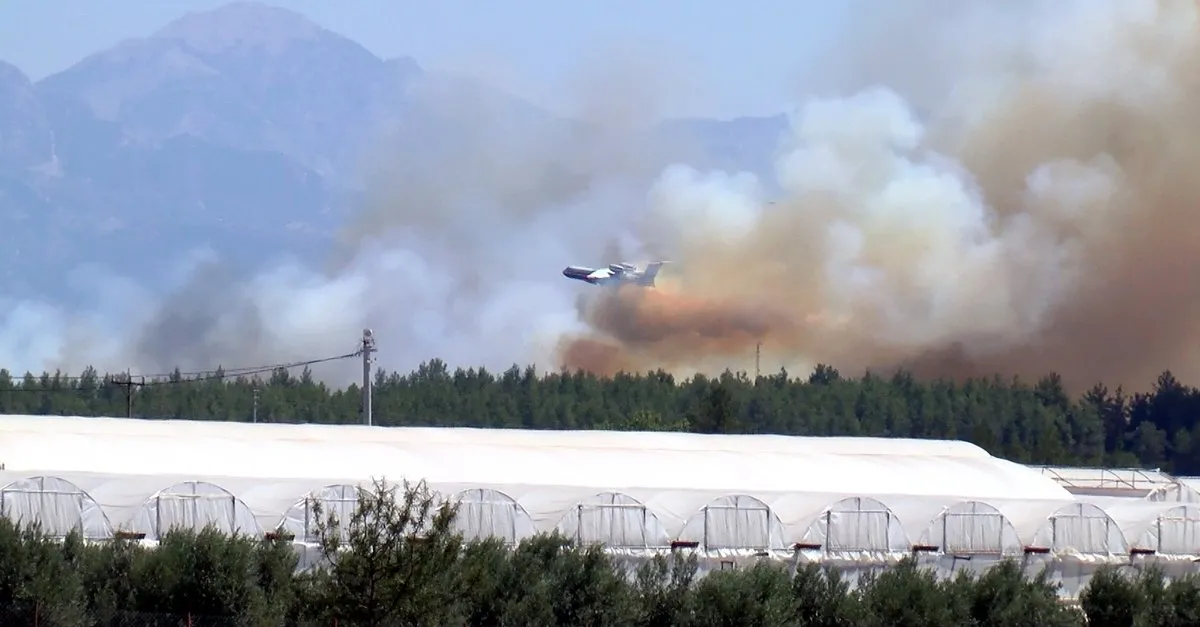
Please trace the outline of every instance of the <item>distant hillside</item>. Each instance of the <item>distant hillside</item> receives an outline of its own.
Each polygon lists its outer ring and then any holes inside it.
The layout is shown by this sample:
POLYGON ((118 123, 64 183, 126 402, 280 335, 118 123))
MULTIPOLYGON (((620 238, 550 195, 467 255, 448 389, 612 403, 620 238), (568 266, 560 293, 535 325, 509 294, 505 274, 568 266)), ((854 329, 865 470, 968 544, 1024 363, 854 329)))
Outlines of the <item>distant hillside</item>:
MULTIPOLYGON (((414 154, 440 147, 467 133, 414 94, 418 86, 434 85, 486 103, 488 111, 519 124, 541 124, 571 132, 578 128, 514 97, 469 81, 424 72, 412 58, 382 60, 361 46, 292 12, 256 3, 242 2, 182 17, 145 38, 131 40, 88 57, 66 70, 33 84, 18 68, 0 62, 0 214, 6 219, 0 247, 9 295, 55 292, 65 272, 83 262, 96 262, 140 278, 151 278, 153 268, 190 247, 206 245, 237 263, 255 264, 284 251, 320 256, 361 195, 361 160, 370 140, 383 132, 400 133, 414 154)), ((761 172, 778 136, 781 119, 687 120, 668 123, 657 132, 664 147, 689 143, 703 167, 749 167, 761 172)), ((678 155, 666 150, 656 157, 666 164, 678 155)))

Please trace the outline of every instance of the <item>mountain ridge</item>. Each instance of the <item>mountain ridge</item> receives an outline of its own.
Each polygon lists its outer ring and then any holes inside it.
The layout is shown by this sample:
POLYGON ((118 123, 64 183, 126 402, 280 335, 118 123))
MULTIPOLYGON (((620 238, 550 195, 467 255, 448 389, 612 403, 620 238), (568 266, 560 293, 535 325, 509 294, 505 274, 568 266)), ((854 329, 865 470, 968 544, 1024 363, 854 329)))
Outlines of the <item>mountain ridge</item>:
MULTIPOLYGON (((525 100, 473 80, 425 71, 412 57, 381 58, 354 41, 289 10, 257 2, 235 2, 207 11, 188 13, 149 34, 91 54, 66 69, 34 82, 16 66, 0 61, 0 212, 13 227, 0 236, 0 262, 19 270, 6 284, 10 296, 43 295, 63 298, 62 276, 81 264, 93 263, 139 280, 154 282, 153 259, 207 246, 233 265, 255 266, 282 254, 322 258, 334 235, 362 198, 362 157, 373 139, 396 132, 414 152, 467 139, 427 93, 440 90, 474 103, 519 128, 523 124, 580 133, 580 121, 562 119, 525 100)), ((668 120, 654 129, 663 145, 685 139, 704 147, 696 167, 744 168, 768 175, 778 117, 733 120, 668 120)), ((663 166, 677 157, 664 149, 663 166)))

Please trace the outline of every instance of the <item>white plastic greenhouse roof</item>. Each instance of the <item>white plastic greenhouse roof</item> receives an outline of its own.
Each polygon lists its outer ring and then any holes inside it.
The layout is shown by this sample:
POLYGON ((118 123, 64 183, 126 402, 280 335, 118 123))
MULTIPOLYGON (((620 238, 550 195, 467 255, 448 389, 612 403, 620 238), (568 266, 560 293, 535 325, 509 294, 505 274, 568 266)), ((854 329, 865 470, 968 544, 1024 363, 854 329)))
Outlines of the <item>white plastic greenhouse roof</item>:
MULTIPOLYGON (((667 547, 676 541, 695 542, 709 551, 791 551, 796 545, 844 553, 907 552, 915 545, 933 545, 946 552, 1013 553, 1036 541, 1061 546, 1065 538, 1095 536, 1083 529, 1071 536, 1062 521, 1073 515, 1085 524, 1106 516, 1098 507, 1068 509, 1080 503, 1060 485, 1037 470, 990 456, 982 448, 963 442, 870 438, 814 438, 756 435, 369 427, 0 415, 0 507, 9 517, 36 518, 57 529, 81 528, 91 537, 108 537, 117 529, 156 537, 171 526, 215 523, 227 530, 260 533, 282 526, 302 538, 311 536, 310 501, 318 500, 344 518, 355 502, 354 486, 374 478, 426 480, 435 491, 460 501, 459 526, 468 535, 495 534, 511 540, 554 529, 582 539, 631 550, 667 547)), ((1118 552, 1130 546, 1119 530, 1095 547, 1069 547, 1081 551, 1118 552)), ((1155 515, 1167 507, 1132 508, 1122 520, 1155 515)), ((1144 529, 1142 519, 1126 523, 1132 531, 1144 529)))
POLYGON ((1070 499, 1069 494, 1053 482, 1017 464, 991 457, 982 448, 963 442, 860 438, 806 438, 766 435, 706 435, 671 433, 414 428, 234 423, 228 422, 25 416, 0 416, 0 463, 6 471, 67 471, 118 474, 247 477, 266 479, 362 480, 374 477, 425 479, 432 483, 495 484, 520 487, 544 487, 551 478, 557 486, 691 490, 710 492, 803 492, 839 495, 923 495, 995 499, 1070 499))
POLYGON ((1171 483, 1159 487, 1150 492, 1146 497, 1147 500, 1155 501, 1178 502, 1200 503, 1200 477, 1184 476, 1176 476, 1171 483))
POLYGON ((1113 496, 1131 496, 1140 497, 1176 484, 1176 478, 1156 469, 1047 466, 1030 466, 1055 481, 1073 494, 1080 495, 1113 496))

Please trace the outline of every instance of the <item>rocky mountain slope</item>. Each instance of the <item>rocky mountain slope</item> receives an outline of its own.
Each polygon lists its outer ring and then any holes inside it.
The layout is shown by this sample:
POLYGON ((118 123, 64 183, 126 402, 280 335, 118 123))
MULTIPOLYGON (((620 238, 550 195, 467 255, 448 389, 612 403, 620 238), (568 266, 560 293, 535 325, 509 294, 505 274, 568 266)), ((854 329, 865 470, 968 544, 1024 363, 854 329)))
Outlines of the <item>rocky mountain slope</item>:
MULTIPOLYGON (((235 264, 257 264, 282 252, 323 256, 334 233, 362 200, 364 154, 382 133, 398 135, 405 152, 417 160, 423 152, 454 144, 470 132, 427 97, 431 89, 454 94, 455 101, 474 102, 512 125, 533 125, 563 133, 580 132, 579 123, 560 119, 520 99, 471 81, 427 72, 410 58, 380 59, 357 43, 285 9, 241 1, 208 12, 188 14, 144 38, 131 40, 88 57, 64 71, 34 83, 16 67, 0 62, 0 212, 7 226, 0 234, 0 254, 8 295, 57 295, 66 275, 81 264, 92 263, 152 283, 156 268, 189 249, 206 246, 235 264)), ((689 144, 688 158, 701 166, 742 167, 763 171, 782 123, 782 118, 732 120, 680 120, 668 122, 653 131, 665 149, 654 157, 664 165, 678 156, 673 147, 689 144)))

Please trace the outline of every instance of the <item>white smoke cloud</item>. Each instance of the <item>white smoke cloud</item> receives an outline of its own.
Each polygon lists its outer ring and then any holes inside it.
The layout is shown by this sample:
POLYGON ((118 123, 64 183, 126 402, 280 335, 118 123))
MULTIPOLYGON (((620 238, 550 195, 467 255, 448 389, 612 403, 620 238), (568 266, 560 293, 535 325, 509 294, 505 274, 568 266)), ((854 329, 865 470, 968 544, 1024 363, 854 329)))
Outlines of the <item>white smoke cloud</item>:
MULTIPOLYGON (((74 373, 91 364, 101 370, 153 374, 287 363, 352 353, 364 327, 373 329, 381 368, 405 372, 434 357, 455 365, 503 369, 515 363, 551 368, 558 337, 580 328, 575 301, 588 288, 563 279, 561 269, 568 264, 599 264, 645 253, 630 229, 645 202, 641 181, 650 178, 657 148, 628 126, 629 109, 648 111, 653 108, 590 101, 588 127, 527 120, 505 100, 487 100, 472 85, 434 77, 408 95, 434 117, 421 123, 450 129, 445 135, 425 135, 420 123, 369 148, 369 198, 344 228, 331 261, 287 258, 249 273, 229 268, 207 248, 183 253, 166 267, 175 289, 166 295, 154 294, 125 277, 114 277, 97 268, 84 268, 74 285, 91 307, 73 311, 49 302, 0 302, 0 364, 18 372, 62 369, 74 373)), ((362 374, 356 361, 316 365, 313 375, 337 385, 355 381, 362 374)), ((619 74, 608 74, 605 84, 617 89, 619 74)), ((652 98, 656 87, 649 85, 636 93, 652 98)))
MULTIPOLYGON (((155 370, 287 361, 350 351, 362 327, 375 328, 382 366, 403 371, 428 358, 501 369, 514 362, 563 363, 604 371, 620 367, 715 370, 749 365, 759 340, 774 366, 831 362, 847 369, 908 362, 927 363, 932 374, 962 374, 975 369, 1036 374, 1055 367, 1070 367, 1080 379, 1146 377, 1165 367, 1200 369, 1200 363, 1183 353, 1200 301, 1168 274, 1195 251, 1200 132, 1194 122, 1200 87, 1200 30, 1194 1, 1150 0, 986 3, 929 1, 862 15, 838 38, 818 87, 827 97, 802 99, 781 142, 776 165, 782 195, 769 205, 760 182, 748 174, 694 171, 684 163, 656 172, 624 120, 592 132, 544 133, 489 124, 498 117, 464 100, 442 110, 462 126, 460 142, 426 155, 383 153, 371 200, 351 226, 333 269, 321 272, 294 260, 247 279, 201 264, 183 289, 160 303, 130 287, 130 300, 145 303, 137 326, 119 321, 111 302, 97 315, 75 316, 41 303, 9 303, 1 315, 0 360, 32 371, 64 364, 155 370), (608 298, 579 307, 579 293, 597 295, 560 277, 562 265, 669 257, 689 299, 627 303, 608 298), (586 350, 563 337, 613 350, 586 350)), ((325 378, 354 380, 354 365, 331 366, 325 378)), ((640 111, 626 103, 600 103, 590 111, 640 111)), ((607 88, 605 98, 620 98, 624 90, 607 88)))
POLYGON ((888 36, 881 36, 884 18, 863 17, 841 35, 829 65, 843 73, 824 81, 841 94, 805 100, 793 116, 776 162, 782 196, 766 207, 733 176, 669 173, 656 191, 654 207, 660 229, 676 228, 684 294, 617 298, 593 310, 591 332, 563 349, 569 363, 599 371, 666 366, 683 374, 702 362, 746 369, 757 341, 787 366, 825 361, 850 369, 911 363, 937 375, 1041 374, 1055 367, 1084 382, 1151 378, 1164 367, 1200 373, 1200 361, 1177 346, 1198 330, 1182 312, 1200 310, 1200 301, 1172 275, 1193 257, 1200 192, 1188 173, 1200 164, 1194 110, 1200 98, 1200 25, 1195 2, 1164 0, 1075 2, 961 3, 943 19, 931 19, 947 3, 921 2, 888 13, 888 36), (747 307, 772 320, 770 328, 746 335, 747 307), (715 202, 738 213, 712 217, 715 202), (652 339, 633 328, 659 330, 652 339))

